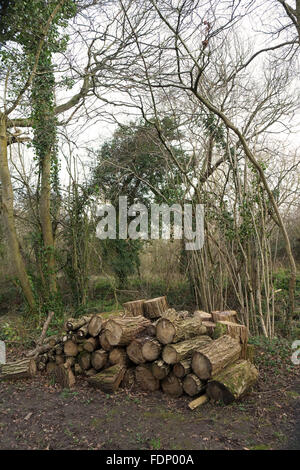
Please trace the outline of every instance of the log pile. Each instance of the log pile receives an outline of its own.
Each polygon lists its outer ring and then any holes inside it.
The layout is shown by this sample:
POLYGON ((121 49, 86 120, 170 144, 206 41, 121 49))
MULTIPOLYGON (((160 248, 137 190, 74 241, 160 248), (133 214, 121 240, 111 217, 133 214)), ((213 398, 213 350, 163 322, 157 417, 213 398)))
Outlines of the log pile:
POLYGON ((179 312, 169 308, 165 296, 153 299, 133 301, 124 304, 124 314, 107 319, 103 313, 84 316, 77 319, 69 318, 65 323, 65 334, 47 338, 39 347, 38 354, 17 363, 5 364, 0 372, 0 379, 15 377, 19 374, 23 377, 33 376, 36 370, 43 371, 54 376, 56 381, 66 388, 74 385, 78 376, 84 376, 90 385, 107 393, 114 393, 119 387, 136 388, 151 392, 161 389, 165 393, 173 397, 178 397, 184 394, 196 398, 189 407, 193 409, 209 399, 222 401, 226 404, 244 395, 258 378, 258 372, 251 360, 253 351, 248 346, 248 332, 246 327, 238 323, 237 313, 233 311, 219 311, 210 313, 197 311, 192 315, 185 311, 179 312))

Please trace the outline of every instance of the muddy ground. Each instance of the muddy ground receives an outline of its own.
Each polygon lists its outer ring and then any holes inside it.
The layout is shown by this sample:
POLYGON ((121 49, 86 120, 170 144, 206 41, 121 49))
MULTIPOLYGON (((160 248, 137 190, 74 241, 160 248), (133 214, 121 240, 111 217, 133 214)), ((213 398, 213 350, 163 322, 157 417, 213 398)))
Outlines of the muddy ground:
POLYGON ((79 379, 73 390, 63 390, 53 383, 49 377, 39 376, 34 379, 15 382, 0 383, 0 449, 104 449, 108 450, 131 449, 203 450, 228 449, 232 450, 251 449, 300 449, 300 375, 299 366, 290 367, 290 363, 274 357, 274 351, 270 360, 268 353, 260 351, 258 355, 263 355, 263 360, 259 360, 260 380, 249 395, 239 402, 226 406, 219 404, 208 403, 192 412, 186 407, 191 398, 185 397, 171 399, 159 391, 151 394, 120 390, 113 397, 89 387, 83 379, 79 379))

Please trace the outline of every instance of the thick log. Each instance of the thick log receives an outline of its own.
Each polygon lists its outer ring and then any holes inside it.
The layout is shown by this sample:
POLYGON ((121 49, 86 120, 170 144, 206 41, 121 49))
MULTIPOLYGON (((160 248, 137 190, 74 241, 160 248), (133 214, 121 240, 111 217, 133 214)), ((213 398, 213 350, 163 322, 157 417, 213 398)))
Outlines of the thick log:
POLYGON ((232 322, 237 323, 237 313, 235 310, 231 310, 221 311, 217 310, 219 311, 212 311, 212 316, 213 322, 217 323, 219 321, 228 321, 232 322))
POLYGON ((245 344, 242 349, 241 358, 249 361, 252 363, 254 363, 255 351, 255 346, 252 344, 245 344))
POLYGON ((239 359, 241 351, 241 346, 239 341, 227 335, 224 335, 202 348, 194 351, 192 358, 192 370, 201 380, 206 380, 217 374, 225 367, 229 364, 239 359))
POLYGON ((103 349, 108 352, 112 350, 113 346, 110 345, 107 339, 106 335, 106 331, 104 330, 99 336, 99 341, 102 348, 103 349))
POLYGON ((169 364, 175 364, 179 362, 192 356, 193 352, 204 347, 211 342, 212 342, 211 338, 205 335, 201 335, 191 339, 181 342, 174 344, 168 344, 163 348, 162 357, 165 362, 169 364))
POLYGON ((212 315, 210 313, 203 311, 199 310, 195 310, 193 314, 194 317, 199 319, 203 321, 212 321, 212 315))
POLYGON ((152 319, 161 317, 164 312, 168 309, 168 306, 167 301, 165 296, 164 296, 144 301, 144 314, 146 318, 148 318, 152 319))
POLYGON ((76 361, 75 358, 76 357, 71 356, 70 357, 66 357, 64 364, 68 367, 72 367, 74 366, 76 361))
POLYGON ((47 374, 51 375, 54 370, 56 367, 56 362, 51 361, 49 362, 48 362, 46 366, 46 370, 47 374))
POLYGON ((85 372, 85 376, 87 377, 91 377, 96 375, 97 373, 98 375, 98 371, 93 368, 90 369, 86 371, 85 372))
POLYGON ((62 355, 64 351, 64 344, 62 343, 57 344, 54 348, 54 351, 56 355, 62 355))
POLYGON ((74 372, 75 376, 82 375, 84 371, 83 371, 81 367, 77 362, 74 366, 74 372))
POLYGON ((90 337, 90 338, 84 340, 83 345, 83 349, 86 351, 91 353, 99 347, 99 339, 94 337, 90 337))
POLYGON ((116 364, 127 366, 129 362, 128 356, 125 349, 121 348, 113 348, 109 353, 109 363, 113 365, 116 364))
POLYGON ((141 334, 150 324, 149 320, 142 316, 136 316, 138 317, 133 317, 115 318, 107 321, 105 328, 106 338, 111 346, 126 346, 130 344, 132 340, 141 334))
POLYGON ((245 360, 240 360, 235 363, 228 366, 213 377, 211 381, 208 382, 207 389, 207 393, 210 398, 216 401, 220 401, 226 404, 228 404, 241 397, 254 385, 258 378, 258 371, 253 364, 245 360))
POLYGON ((128 389, 132 389, 135 385, 135 368, 133 367, 129 367, 131 368, 127 368, 120 386, 123 388, 128 389))
POLYGON ((193 410, 209 401, 209 397, 205 394, 197 398, 188 404, 189 409, 193 410))
POLYGON ((135 364, 142 364, 146 362, 146 360, 142 352, 143 345, 145 341, 145 338, 136 338, 127 346, 126 351, 127 354, 130 360, 135 364))
POLYGON ((145 299, 141 299, 141 300, 132 301, 124 303, 123 306, 125 313, 128 316, 143 316, 144 314, 144 310, 143 306, 145 301, 145 299))
POLYGON ((77 356, 78 352, 78 348, 77 344, 70 340, 69 340, 64 343, 64 354, 67 356, 77 356))
POLYGON ((55 357, 55 361, 56 365, 59 365, 64 364, 65 360, 65 359, 64 355, 58 355, 56 356, 55 357))
POLYGON ((156 326, 156 336, 159 341, 164 344, 176 343, 182 341, 201 335, 205 334, 207 331, 206 327, 202 327, 201 320, 192 317, 192 318, 181 319, 171 320, 167 318, 161 318, 158 322, 156 326))
POLYGON ((104 350, 96 350, 98 351, 94 351, 91 356, 91 364, 94 369, 97 370, 97 371, 102 369, 107 363, 108 359, 108 353, 104 350))
POLYGON ((4 364, 0 364, 0 380, 8 380, 15 379, 28 378, 32 377, 37 373, 37 369, 36 360, 28 358, 4 364))
POLYGON ((159 389, 159 381, 152 373, 152 369, 150 364, 142 364, 138 366, 137 366, 135 370, 135 376, 137 385, 143 390, 146 391, 155 391, 159 389))
POLYGON ((196 375, 191 373, 186 376, 183 381, 183 388, 186 394, 190 396, 194 396, 205 390, 206 387, 206 383, 202 381, 196 375))
POLYGON ((86 315, 79 318, 69 318, 65 323, 65 330, 68 331, 74 331, 80 328, 89 322, 93 314, 89 314, 91 315, 86 315))
POLYGON ((125 367, 119 364, 116 364, 91 377, 88 378, 88 383, 94 387, 99 389, 106 393, 114 393, 118 388, 124 376, 126 369, 125 367))
POLYGON ((82 340, 87 336, 88 332, 88 323, 86 323, 86 324, 79 328, 76 332, 76 337, 78 340, 82 340))
POLYGON ((103 325, 103 318, 102 314, 95 314, 97 315, 93 315, 88 324, 88 334, 93 337, 97 337, 99 335, 103 325))
POLYGON ((244 344, 248 342, 248 331, 247 326, 228 321, 219 321, 218 324, 221 324, 224 328, 225 334, 226 334, 240 341, 241 344, 244 344))
POLYGON ((70 367, 66 366, 65 364, 61 364, 56 366, 52 373, 53 374, 55 378, 55 382, 61 385, 62 388, 70 388, 75 385, 75 377, 70 367))
POLYGON ((173 397, 178 397, 182 395, 183 394, 183 390, 182 381, 172 373, 170 373, 166 378, 162 380, 161 384, 163 392, 173 397))
POLYGON ((146 361, 152 362, 154 361, 160 356, 162 348, 161 344, 154 338, 147 336, 142 346, 142 354, 146 361))
POLYGON ((84 370, 88 370, 91 366, 91 354, 85 351, 81 353, 80 353, 78 358, 78 362, 82 369, 84 370))
POLYGON ((160 380, 162 380, 167 377, 167 376, 170 372, 170 366, 163 361, 163 360, 160 359, 152 363, 152 373, 154 377, 160 380))
POLYGON ((211 321, 204 321, 206 320, 202 321, 202 325, 206 327, 207 329, 207 334, 211 337, 215 336, 214 335, 214 332, 217 324, 211 321))
POLYGON ((175 376, 179 378, 183 378, 188 374, 191 372, 191 358, 185 360, 183 360, 173 365, 173 372, 175 376))

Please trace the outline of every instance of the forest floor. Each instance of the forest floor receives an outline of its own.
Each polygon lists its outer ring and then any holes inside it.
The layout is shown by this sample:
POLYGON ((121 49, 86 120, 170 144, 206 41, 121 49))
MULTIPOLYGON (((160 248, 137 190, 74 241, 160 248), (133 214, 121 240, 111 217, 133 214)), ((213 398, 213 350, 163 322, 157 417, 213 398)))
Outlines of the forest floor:
MULTIPOLYGON (((259 340, 256 346, 256 362, 260 372, 260 379, 251 393, 242 400, 227 406, 220 404, 207 403, 193 412, 186 407, 191 398, 185 397, 172 399, 158 391, 151 394, 141 392, 120 390, 111 396, 89 387, 83 379, 79 379, 73 390, 61 389, 46 376, 38 376, 34 379, 15 382, 0 383, 0 449, 94 449, 119 450, 132 449, 203 450, 228 449, 232 450, 289 449, 300 449, 300 367, 292 365, 290 358, 290 348, 279 342, 270 344, 259 340)), ((9 359, 16 357, 16 351, 9 350, 9 359)))

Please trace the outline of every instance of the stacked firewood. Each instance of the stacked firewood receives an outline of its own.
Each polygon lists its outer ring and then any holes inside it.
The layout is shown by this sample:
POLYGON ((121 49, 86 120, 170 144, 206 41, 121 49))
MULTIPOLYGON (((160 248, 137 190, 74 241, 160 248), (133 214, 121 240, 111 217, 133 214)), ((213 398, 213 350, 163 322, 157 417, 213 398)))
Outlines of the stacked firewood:
POLYGON ((113 393, 120 387, 140 389, 144 391, 154 391, 161 388, 164 393, 177 398, 185 393, 191 397, 204 395, 210 398, 228 403, 240 397, 254 384, 258 377, 258 372, 253 363, 253 351, 248 342, 248 332, 246 326, 239 324, 236 311, 215 311, 210 313, 199 311, 190 314, 186 311, 179 311, 169 308, 165 296, 153 299, 127 302, 121 315, 114 315, 106 319, 102 313, 84 316, 76 319, 70 318, 65 323, 65 335, 51 337, 45 340, 35 357, 36 369, 54 375, 57 381, 65 387, 70 387, 76 382, 76 376, 85 376, 91 386, 98 388, 107 393, 113 393))

